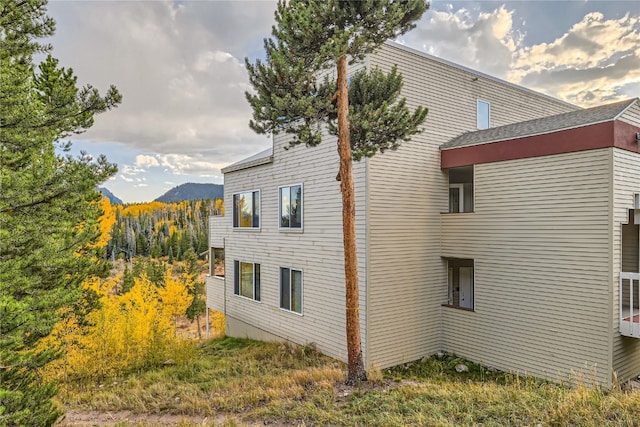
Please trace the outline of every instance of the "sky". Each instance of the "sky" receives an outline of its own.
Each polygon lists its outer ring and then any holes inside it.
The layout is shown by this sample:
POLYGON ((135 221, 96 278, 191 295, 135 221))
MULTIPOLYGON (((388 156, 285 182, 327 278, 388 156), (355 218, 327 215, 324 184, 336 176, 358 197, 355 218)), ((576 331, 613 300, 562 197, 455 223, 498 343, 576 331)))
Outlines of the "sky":
MULTIPOLYGON (((56 34, 47 41, 53 45, 52 53, 64 67, 73 69, 81 85, 90 84, 105 93, 111 83, 123 94, 123 103, 116 109, 96 116, 94 127, 72 138, 74 152, 84 151, 94 156, 103 154, 120 168, 118 173, 104 185, 126 203, 151 201, 173 187, 186 182, 223 183, 221 168, 270 147, 270 137, 256 134, 247 126, 252 114, 243 94, 250 88, 243 60, 248 57, 251 61, 264 56, 263 39, 270 36, 276 1, 232 1, 158 0, 137 1, 50 0, 47 13, 56 20, 56 34)), ((640 96, 640 1, 434 1, 412 31, 398 38, 399 43, 525 87, 586 107, 640 96)))

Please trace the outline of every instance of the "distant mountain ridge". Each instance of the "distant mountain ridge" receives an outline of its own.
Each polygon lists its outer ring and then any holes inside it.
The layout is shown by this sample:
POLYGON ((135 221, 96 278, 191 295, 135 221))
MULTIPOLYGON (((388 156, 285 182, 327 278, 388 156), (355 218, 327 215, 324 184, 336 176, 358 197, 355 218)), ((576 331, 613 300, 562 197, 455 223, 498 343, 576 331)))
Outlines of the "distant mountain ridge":
POLYGON ((155 201, 168 203, 175 202, 179 202, 187 200, 218 199, 222 199, 224 196, 224 186, 220 184, 200 183, 185 183, 173 188, 154 200, 155 201))
POLYGON ((104 187, 98 187, 97 190, 101 192, 104 197, 107 197, 112 205, 122 205, 123 201, 112 193, 111 191, 104 187))

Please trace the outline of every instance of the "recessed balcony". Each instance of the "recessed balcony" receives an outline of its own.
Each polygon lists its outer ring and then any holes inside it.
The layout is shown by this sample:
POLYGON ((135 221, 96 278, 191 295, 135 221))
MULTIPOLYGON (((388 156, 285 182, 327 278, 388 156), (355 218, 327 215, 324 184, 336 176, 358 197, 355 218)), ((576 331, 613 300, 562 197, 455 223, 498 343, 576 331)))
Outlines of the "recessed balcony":
POLYGON ((620 275, 619 296, 620 294, 620 331, 621 335, 636 338, 640 338, 640 273, 621 272, 620 275))

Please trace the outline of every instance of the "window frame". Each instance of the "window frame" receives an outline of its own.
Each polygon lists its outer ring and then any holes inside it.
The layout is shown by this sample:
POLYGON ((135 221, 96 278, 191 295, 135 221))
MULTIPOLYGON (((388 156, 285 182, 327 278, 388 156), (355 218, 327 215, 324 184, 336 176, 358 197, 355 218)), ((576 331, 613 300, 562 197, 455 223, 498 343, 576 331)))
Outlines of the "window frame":
POLYGON ((232 230, 250 230, 255 231, 261 229, 261 209, 262 205, 261 200, 261 189, 252 189, 254 190, 239 191, 232 194, 232 230), (239 214, 236 208, 236 196, 248 193, 252 193, 252 217, 251 221, 252 225, 249 227, 244 227, 240 226, 240 219, 237 215, 239 214), (255 206, 256 193, 257 193, 258 205, 257 216, 258 222, 257 226, 253 225, 254 221, 256 217, 255 206))
POLYGON ((490 102, 479 98, 477 98, 476 107, 476 125, 478 130, 482 130, 487 129, 491 127, 491 106, 490 102), (480 113, 480 104, 486 104, 487 108, 487 112, 486 117, 487 126, 482 128, 480 121, 481 118, 480 113))
POLYGON ((475 312, 476 302, 476 282, 475 278, 476 274, 476 260, 472 258, 445 258, 447 270, 447 303, 442 306, 458 309, 465 311, 475 312), (458 295, 460 294, 460 270, 461 268, 471 269, 471 306, 467 307, 460 304, 459 297, 457 305, 454 300, 454 294, 455 288, 454 283, 454 279, 457 269, 458 285, 458 295), (471 266, 465 265, 451 265, 452 261, 458 264, 466 264, 471 263, 471 266))
POLYGON ((212 277, 224 278, 225 277, 224 273, 225 261, 224 257, 225 253, 225 248, 210 247, 209 254, 209 276, 212 277), (216 253, 222 254, 222 261, 223 275, 216 275, 215 272, 216 269, 215 258, 216 253))
POLYGON ((466 214, 475 213, 476 209, 475 197, 476 193, 475 164, 467 167, 453 168, 447 169, 448 190, 447 209, 446 214, 466 214), (467 168, 471 168, 471 181, 456 182, 452 182, 451 172, 460 169, 465 169, 467 168), (459 194, 458 207, 458 213, 451 210, 451 189, 457 189, 459 194), (466 205, 470 204, 470 209, 466 211, 466 205), (469 186, 466 190, 465 186, 469 186))
POLYGON ((234 259, 233 286, 233 295, 251 301, 261 303, 260 284, 260 264, 258 263, 251 262, 234 259), (252 266, 253 297, 249 297, 242 294, 241 277, 241 264, 251 264, 252 266))
POLYGON ((279 309, 286 312, 294 314, 300 316, 304 316, 304 274, 302 269, 293 267, 289 267, 279 266, 279 309), (300 273, 300 312, 291 309, 291 301, 293 281, 292 279, 294 271, 300 273), (283 307, 282 304, 283 276, 283 270, 289 270, 289 295, 288 299, 289 303, 289 308, 283 307))
MULTIPOLYGON (((290 232, 302 232, 304 229, 304 187, 303 183, 294 183, 296 184, 284 185, 278 187, 278 227, 279 231, 290 232), (301 191, 300 206, 300 227, 292 227, 290 226, 286 227, 282 226, 282 189, 287 188, 292 189, 290 188, 300 186, 301 191)), ((289 201, 289 205, 291 205, 291 190, 290 192, 289 201)), ((289 217, 289 223, 291 223, 291 219, 289 217)))

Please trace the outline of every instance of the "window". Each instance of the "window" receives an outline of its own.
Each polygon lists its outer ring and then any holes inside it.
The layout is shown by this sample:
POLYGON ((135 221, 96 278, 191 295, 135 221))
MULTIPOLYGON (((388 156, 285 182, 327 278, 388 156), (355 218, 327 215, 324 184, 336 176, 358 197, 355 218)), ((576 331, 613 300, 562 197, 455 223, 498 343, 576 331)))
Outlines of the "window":
POLYGON ((224 248, 215 248, 211 247, 209 252, 210 272, 210 276, 224 277, 224 256, 225 252, 224 248))
POLYGON ((477 129, 486 129, 490 127, 490 106, 489 102, 481 100, 477 100, 477 129))
POLYGON ((302 271, 290 268, 280 268, 280 308, 301 314, 302 314, 302 271))
POLYGON ((237 193, 233 195, 233 228, 260 228, 260 223, 259 219, 260 215, 260 191, 256 190, 242 193, 237 193))
POLYGON ((260 265, 258 264, 251 263, 234 260, 234 294, 258 301, 260 301, 260 265))
POLYGON ((448 259, 448 305, 456 307, 474 310, 474 259, 448 259))
POLYGON ((474 170, 472 165, 467 167, 453 168, 448 170, 449 178, 449 213, 474 212, 474 170))
POLYGON ((279 190, 280 223, 279 225, 280 229, 291 230, 298 230, 302 229, 302 184, 282 187, 279 190))

